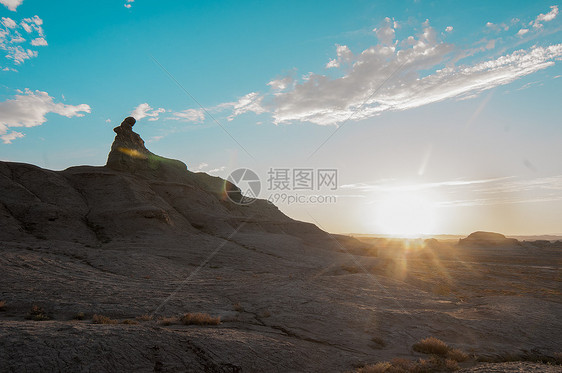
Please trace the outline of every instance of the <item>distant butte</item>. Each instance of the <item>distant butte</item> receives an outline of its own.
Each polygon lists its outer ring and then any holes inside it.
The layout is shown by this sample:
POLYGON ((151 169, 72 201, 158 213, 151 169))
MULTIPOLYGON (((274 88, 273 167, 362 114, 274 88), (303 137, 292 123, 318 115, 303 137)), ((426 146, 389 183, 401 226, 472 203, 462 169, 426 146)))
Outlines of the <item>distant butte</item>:
POLYGON ((512 238, 507 238, 503 235, 498 233, 490 232, 477 231, 472 233, 467 237, 459 240, 459 246, 468 246, 473 247, 477 246, 486 247, 497 247, 518 246, 520 241, 512 238))

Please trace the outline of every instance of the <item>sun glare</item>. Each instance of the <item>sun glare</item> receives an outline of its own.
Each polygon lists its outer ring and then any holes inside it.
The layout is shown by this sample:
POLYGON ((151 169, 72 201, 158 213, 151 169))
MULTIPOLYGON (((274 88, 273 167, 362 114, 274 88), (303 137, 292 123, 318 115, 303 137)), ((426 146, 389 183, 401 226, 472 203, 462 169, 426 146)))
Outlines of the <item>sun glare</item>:
POLYGON ((427 197, 416 192, 408 191, 393 192, 386 195, 374 205, 376 217, 375 221, 377 229, 384 234, 405 237, 412 237, 427 234, 434 233, 435 225, 435 205, 427 197))

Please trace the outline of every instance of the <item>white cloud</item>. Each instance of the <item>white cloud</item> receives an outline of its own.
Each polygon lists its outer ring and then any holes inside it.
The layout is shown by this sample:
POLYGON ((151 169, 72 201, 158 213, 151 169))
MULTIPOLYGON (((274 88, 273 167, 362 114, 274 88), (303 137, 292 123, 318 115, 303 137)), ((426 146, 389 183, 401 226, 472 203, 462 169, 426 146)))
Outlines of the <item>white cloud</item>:
POLYGON ((348 63, 352 60, 353 56, 353 54, 349 48, 345 45, 340 45, 336 44, 336 53, 337 57, 336 58, 331 60, 326 64, 326 68, 334 68, 339 67, 343 64, 347 64, 348 63))
POLYGON ((174 112, 172 117, 168 119, 190 122, 200 123, 204 121, 205 117, 204 111, 201 109, 189 109, 182 111, 178 112, 174 112))
POLYGON ((206 172, 209 174, 217 173, 225 170, 227 168, 224 166, 219 167, 214 169, 212 169, 206 172))
POLYGON ((273 80, 266 84, 268 85, 274 90, 284 90, 290 86, 293 82, 294 81, 292 77, 288 76, 285 77, 273 80))
MULTIPOLYGON (((389 45, 393 38, 388 31, 382 32, 382 43, 371 47, 355 55, 346 47, 345 55, 349 58, 350 69, 341 77, 333 78, 320 74, 311 73, 306 80, 294 84, 290 90, 275 93, 272 102, 266 106, 273 114, 275 123, 285 123, 295 121, 304 121, 322 125, 333 125, 349 119, 357 120, 371 117, 386 111, 404 110, 452 98, 457 98, 477 93, 500 85, 507 84, 521 77, 552 65, 562 54, 562 44, 540 47, 536 46, 470 65, 454 66, 451 54, 453 46, 437 40, 435 30, 427 25, 420 35, 389 45), (427 70, 433 70, 433 73, 427 74, 427 70)), ((495 45, 487 43, 484 49, 495 45)), ((388 20, 386 28, 391 26, 388 20)))
POLYGON ((15 139, 24 137, 24 134, 20 132, 14 131, 5 134, 0 136, 4 144, 9 144, 15 139))
POLYGON ((17 7, 22 4, 23 0, 0 0, 0 4, 1 4, 5 5, 8 9, 12 11, 16 11, 17 7))
POLYGON ((30 33, 34 31, 36 31, 40 36, 44 36, 44 32, 42 28, 43 20, 38 16, 36 15, 30 18, 24 18, 20 24, 25 30, 26 32, 30 33))
POLYGON ((261 114, 267 111, 262 105, 263 96, 256 92, 252 92, 240 98, 237 102, 223 104, 221 105, 228 106, 232 106, 233 111, 231 115, 226 119, 230 121, 237 116, 248 112, 252 112, 256 114, 261 114))
POLYGON ((395 36, 395 31, 393 27, 394 22, 391 22, 390 18, 386 17, 385 20, 385 25, 380 28, 374 30, 380 42, 385 45, 390 45, 393 43, 395 36))
POLYGON ((137 121, 142 119, 149 116, 149 121, 155 121, 159 119, 159 114, 167 111, 163 108, 154 109, 147 103, 143 103, 139 105, 132 111, 131 116, 135 118, 137 121))
POLYGON ((445 30, 447 32, 452 32, 453 30, 453 26, 447 26, 445 30))
POLYGON ((13 60, 16 65, 22 64, 25 60, 37 57, 38 52, 30 49, 25 49, 20 46, 8 46, 3 49, 7 51, 6 58, 13 60))
POLYGON ((42 37, 38 38, 36 38, 31 41, 31 44, 34 46, 46 46, 48 45, 46 40, 42 37))
POLYGON ((48 93, 37 90, 33 91, 27 89, 23 92, 18 90, 18 94, 12 99, 0 102, 0 135, 4 143, 9 143, 13 140, 23 136, 20 132, 8 132, 11 127, 32 127, 41 125, 47 121, 45 115, 49 113, 53 113, 70 118, 73 117, 82 117, 86 113, 90 113, 91 109, 89 105, 83 104, 74 106, 61 103, 55 103, 53 98, 48 93))
POLYGON ((135 2, 133 1, 135 0, 126 0, 126 4, 125 2, 124 7, 130 9, 132 5, 131 3, 135 2))
POLYGON ((522 36, 529 32, 529 31, 530 30, 524 28, 520 29, 517 33, 517 36, 522 36))
POLYGON ((2 25, 3 25, 7 28, 13 29, 17 27, 17 23, 15 21, 8 17, 2 17, 1 21, 2 25))
POLYGON ((36 15, 30 18, 25 18, 19 23, 10 18, 3 17, 0 23, 0 50, 6 51, 5 57, 10 60, 17 66, 32 58, 37 57, 38 53, 33 47, 40 46, 46 46, 47 42, 42 28, 43 20, 36 15), (20 31, 30 36, 32 40, 29 45, 21 45, 27 40, 21 35, 20 31))
POLYGON ((533 23, 533 27, 538 28, 544 27, 543 26, 542 22, 547 22, 551 21, 556 18, 559 12, 558 5, 554 5, 550 7, 551 11, 546 14, 542 14, 538 15, 533 23))

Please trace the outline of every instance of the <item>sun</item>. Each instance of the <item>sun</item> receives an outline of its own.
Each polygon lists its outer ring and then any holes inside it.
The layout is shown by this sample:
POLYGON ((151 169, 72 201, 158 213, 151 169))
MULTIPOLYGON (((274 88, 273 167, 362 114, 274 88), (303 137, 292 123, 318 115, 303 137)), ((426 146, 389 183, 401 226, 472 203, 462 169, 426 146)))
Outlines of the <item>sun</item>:
POLYGON ((401 191, 388 193, 374 205, 375 215, 375 223, 377 230, 384 234, 403 237, 414 237, 426 234, 434 233, 436 209, 435 204, 426 196, 417 191, 401 191))

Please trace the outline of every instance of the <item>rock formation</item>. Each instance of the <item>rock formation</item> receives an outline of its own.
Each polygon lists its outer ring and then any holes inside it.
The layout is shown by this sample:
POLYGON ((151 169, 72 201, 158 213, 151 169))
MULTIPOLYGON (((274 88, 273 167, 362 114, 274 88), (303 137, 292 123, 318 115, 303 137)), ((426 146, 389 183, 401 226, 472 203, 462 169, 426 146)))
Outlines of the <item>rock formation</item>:
POLYGON ((282 213, 273 205, 264 200, 257 200, 249 206, 240 206, 231 200, 240 190, 226 180, 203 173, 191 173, 183 162, 155 155, 146 148, 141 137, 132 130, 135 119, 129 116, 115 129, 116 135, 105 167, 79 166, 58 172, 46 170, 30 165, 0 161, 0 239, 13 239, 25 237, 54 240, 73 241, 94 245, 125 237, 137 237, 158 233, 187 235, 202 232, 219 235, 227 235, 244 221, 246 231, 295 234, 302 238, 309 234, 327 238, 327 234, 311 224, 294 221, 282 213), (228 189, 230 199, 225 198, 228 189))
POLYGON ((502 247, 515 246, 519 245, 519 241, 511 238, 507 238, 503 235, 498 233, 478 231, 472 233, 465 238, 459 240, 459 246, 478 247, 502 247))

